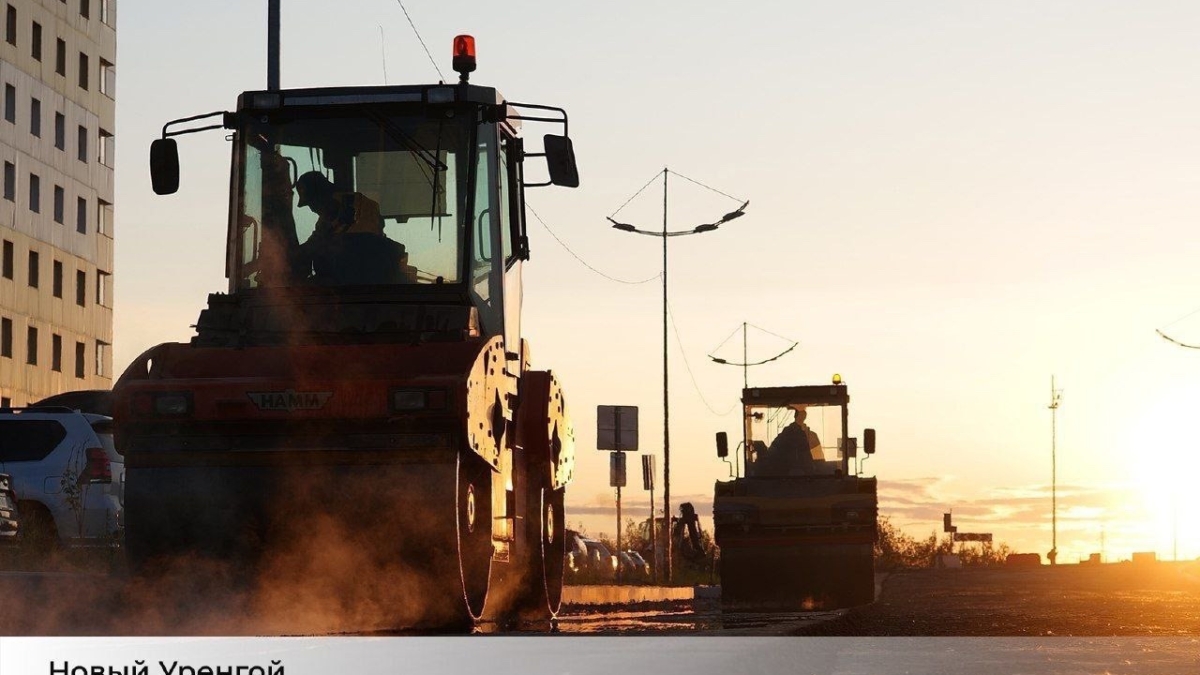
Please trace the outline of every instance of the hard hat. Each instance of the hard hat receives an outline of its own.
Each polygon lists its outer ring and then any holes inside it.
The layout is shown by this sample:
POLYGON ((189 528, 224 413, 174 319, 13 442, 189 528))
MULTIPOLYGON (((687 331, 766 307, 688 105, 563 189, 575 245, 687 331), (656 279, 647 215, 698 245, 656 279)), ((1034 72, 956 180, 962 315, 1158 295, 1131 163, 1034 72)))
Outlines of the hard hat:
POLYGON ((294 186, 298 195, 298 206, 303 207, 309 205, 317 195, 333 193, 333 184, 320 171, 310 171, 300 176, 294 186))

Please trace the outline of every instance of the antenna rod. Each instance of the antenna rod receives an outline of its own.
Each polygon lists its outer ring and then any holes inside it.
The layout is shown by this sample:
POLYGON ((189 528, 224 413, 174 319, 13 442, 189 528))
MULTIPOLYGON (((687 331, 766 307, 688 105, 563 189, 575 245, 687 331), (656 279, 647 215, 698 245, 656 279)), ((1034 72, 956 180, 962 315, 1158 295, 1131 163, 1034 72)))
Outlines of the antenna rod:
POLYGON ((271 91, 278 91, 280 87, 280 10, 281 0, 268 0, 268 28, 267 45, 268 49, 267 60, 267 89, 271 91))

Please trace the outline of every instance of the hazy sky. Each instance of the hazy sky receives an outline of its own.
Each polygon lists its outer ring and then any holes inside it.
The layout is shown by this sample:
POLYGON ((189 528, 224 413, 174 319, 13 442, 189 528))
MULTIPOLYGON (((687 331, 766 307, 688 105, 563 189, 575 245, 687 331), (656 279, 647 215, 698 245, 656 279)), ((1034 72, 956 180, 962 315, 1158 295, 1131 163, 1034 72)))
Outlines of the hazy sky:
MULTIPOLYGON (((745 217, 711 233, 672 242, 671 301, 682 348, 671 336, 673 502, 691 498, 707 516, 713 481, 728 474, 714 453, 713 432, 739 433, 731 410, 741 385, 741 370, 712 364, 705 355, 745 320, 801 342, 798 351, 750 374, 752 385, 821 383, 839 371, 850 386, 852 426, 877 428, 879 453, 866 466, 881 480, 882 512, 922 536, 941 525, 940 513, 953 507, 961 531, 989 531, 1023 551, 1050 549, 1050 375, 1065 391, 1058 419, 1059 549, 1064 562, 1105 547, 1109 558, 1147 549, 1171 556, 1173 512, 1179 512, 1179 556, 1200 556, 1199 497, 1185 482, 1200 466, 1193 422, 1200 399, 1200 353, 1168 344, 1154 329, 1200 343, 1200 302, 1197 267, 1200 164, 1200 7, 1192 2, 1000 2, 716 3, 409 0, 406 5, 443 73, 449 78, 451 37, 468 32, 477 38, 479 66, 472 81, 497 87, 512 99, 567 108, 583 187, 530 191, 529 202, 570 249, 609 275, 634 280, 654 276, 662 263, 658 240, 613 231, 603 219, 665 166, 752 203, 745 217)), ((146 165, 149 144, 167 120, 233 107, 240 90, 265 88, 265 2, 219 0, 198 4, 122 0, 118 11, 116 354, 118 370, 155 342, 187 339, 207 293, 222 290, 229 146, 218 133, 181 138, 182 190, 171 198, 152 195, 146 165)), ((526 267, 525 328, 536 366, 553 368, 565 383, 580 441, 577 479, 568 497, 568 522, 611 531, 606 454, 594 450, 596 404, 640 405, 643 449, 661 447, 661 292, 658 284, 627 285, 605 280, 578 263, 530 217, 532 260, 526 267)), ((283 87, 400 83, 434 82, 438 77, 395 0, 283 0, 283 87)), ((672 178, 670 206, 672 230, 710 221, 735 205, 724 197, 672 178)), ((653 228, 661 223, 662 188, 653 186, 621 212, 621 219, 653 228)), ((787 343, 752 332, 751 358, 769 356, 787 343)), ((626 491, 628 509, 646 504, 640 483, 626 491)))

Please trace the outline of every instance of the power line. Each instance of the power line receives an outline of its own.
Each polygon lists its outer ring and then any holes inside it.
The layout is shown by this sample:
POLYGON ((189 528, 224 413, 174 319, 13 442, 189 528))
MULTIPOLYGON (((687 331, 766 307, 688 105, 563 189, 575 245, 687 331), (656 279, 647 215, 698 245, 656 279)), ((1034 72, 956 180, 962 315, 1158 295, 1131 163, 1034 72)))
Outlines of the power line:
POLYGON ((444 82, 445 78, 436 63, 421 36, 409 14, 403 4, 402 0, 397 0, 398 3, 416 36, 439 77, 439 81, 444 82))
POLYGON ((717 351, 722 347, 735 335, 740 331, 740 327, 733 330, 722 342, 710 351, 715 353, 717 351))
POLYGON ((774 333, 756 325, 752 324, 747 324, 747 325, 767 334, 789 342, 796 343, 796 341, 790 338, 774 333))
POLYGON ((673 315, 668 306, 668 314, 672 328, 674 332, 679 349, 684 361, 685 366, 695 390, 705 407, 713 414, 717 416, 725 416, 731 413, 737 406, 736 401, 730 408, 723 412, 719 412, 711 406, 700 389, 689 362, 676 324, 673 315))
POLYGON ((661 278, 661 273, 658 273, 653 276, 643 280, 636 281, 620 279, 607 274, 593 266, 576 253, 551 229, 530 204, 526 201, 526 208, 545 229, 560 246, 585 267, 603 278, 619 283, 629 285, 638 285, 647 283, 661 278))
POLYGON ((1199 313, 1200 313, 1200 308, 1197 308, 1189 313, 1162 326, 1164 329, 1176 324, 1199 313))
POLYGON ((667 169, 668 172, 686 180, 696 185, 731 199, 737 202, 742 202, 743 200, 693 179, 678 173, 672 170, 667 169))
POLYGON ((648 187, 658 179, 660 173, 656 172, 645 184, 622 204, 617 210, 610 214, 610 218, 614 216, 638 196, 648 187))

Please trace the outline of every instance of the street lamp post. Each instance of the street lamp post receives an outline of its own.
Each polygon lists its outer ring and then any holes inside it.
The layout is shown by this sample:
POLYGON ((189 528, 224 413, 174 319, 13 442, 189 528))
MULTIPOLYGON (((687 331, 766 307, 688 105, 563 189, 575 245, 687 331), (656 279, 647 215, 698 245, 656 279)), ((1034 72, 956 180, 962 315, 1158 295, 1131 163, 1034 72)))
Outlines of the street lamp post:
MULTIPOLYGON (((715 222, 699 225, 689 230, 668 231, 668 170, 665 166, 662 172, 663 190, 663 221, 661 231, 645 230, 629 224, 618 222, 609 215, 608 219, 614 228, 622 231, 657 237, 661 237, 663 262, 662 273, 663 322, 662 326, 663 348, 663 402, 664 406, 663 449, 664 462, 663 495, 664 527, 666 531, 666 577, 668 585, 673 581, 672 542, 670 527, 670 456, 669 411, 668 330, 669 319, 668 298, 668 238, 702 233, 716 230, 721 224, 742 216, 749 202, 745 201, 734 211, 727 213, 715 222)), ((652 514, 652 526, 654 521, 654 514, 652 514)))
POLYGON ((1056 565, 1058 552, 1057 547, 1057 474, 1056 467, 1057 463, 1056 456, 1056 416, 1061 400, 1062 390, 1055 388, 1055 382, 1052 374, 1051 387, 1051 402, 1048 407, 1052 414, 1052 546, 1048 556, 1051 566, 1056 565))

